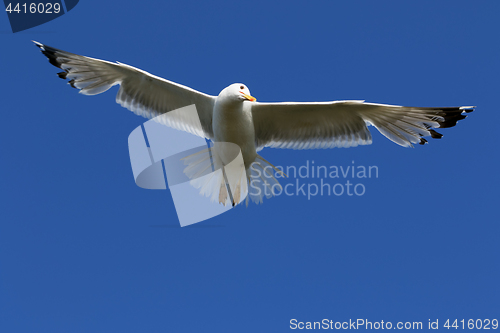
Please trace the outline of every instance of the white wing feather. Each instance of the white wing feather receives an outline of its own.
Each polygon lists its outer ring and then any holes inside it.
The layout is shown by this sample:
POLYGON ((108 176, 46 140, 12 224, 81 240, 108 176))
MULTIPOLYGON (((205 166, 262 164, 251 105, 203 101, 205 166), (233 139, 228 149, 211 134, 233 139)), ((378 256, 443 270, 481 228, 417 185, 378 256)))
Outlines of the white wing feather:
POLYGON ((187 117, 176 119, 169 118, 168 126, 204 137, 213 138, 212 125, 212 116, 215 97, 200 92, 190 88, 153 75, 147 72, 119 62, 115 63, 83 56, 56 49, 38 42, 34 42, 48 58, 50 63, 64 70, 64 72, 58 73, 59 77, 70 80, 68 84, 78 89, 81 94, 92 95, 103 93, 115 85, 121 85, 116 97, 117 103, 139 115, 149 119, 173 110, 190 105, 195 103, 200 121, 187 117), (202 128, 198 128, 201 121, 202 128))
POLYGON ((282 103, 252 103, 252 113, 256 135, 256 143, 258 147, 268 147, 298 149, 311 149, 341 147, 350 147, 371 144, 372 140, 367 125, 373 125, 385 136, 392 141, 402 146, 410 147, 415 143, 424 144, 428 141, 422 138, 428 136, 439 139, 442 135, 433 130, 433 128, 442 128, 455 126, 457 121, 467 117, 462 113, 473 111, 474 107, 454 107, 432 108, 405 107, 392 105, 368 103, 361 101, 335 101, 333 102, 299 103, 290 102, 282 103))

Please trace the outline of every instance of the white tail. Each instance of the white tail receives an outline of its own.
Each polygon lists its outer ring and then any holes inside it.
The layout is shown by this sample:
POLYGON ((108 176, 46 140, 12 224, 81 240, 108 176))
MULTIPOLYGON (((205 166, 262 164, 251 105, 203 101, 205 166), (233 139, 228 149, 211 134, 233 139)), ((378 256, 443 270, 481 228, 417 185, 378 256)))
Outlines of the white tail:
POLYGON ((230 143, 221 143, 219 142, 212 145, 208 148, 187 156, 182 159, 187 166, 184 170, 184 174, 189 177, 191 185, 200 190, 200 194, 207 197, 210 197, 212 202, 216 202, 226 205, 231 204, 234 206, 246 200, 247 207, 250 200, 258 204, 263 202, 264 197, 269 198, 276 195, 276 191, 281 191, 282 187, 274 176, 275 171, 282 174, 276 167, 259 155, 247 170, 246 170, 240 149, 237 145, 230 143))

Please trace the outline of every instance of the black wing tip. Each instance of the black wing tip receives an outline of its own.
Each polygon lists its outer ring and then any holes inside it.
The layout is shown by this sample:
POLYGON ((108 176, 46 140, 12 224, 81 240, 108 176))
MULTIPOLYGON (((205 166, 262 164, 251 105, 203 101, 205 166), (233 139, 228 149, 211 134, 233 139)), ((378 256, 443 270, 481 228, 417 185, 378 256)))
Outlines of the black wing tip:
POLYGON ((476 107, 474 106, 463 106, 459 107, 451 107, 447 108, 437 109, 437 115, 443 118, 443 120, 438 120, 439 128, 448 128, 453 127, 461 120, 467 118, 467 115, 465 115, 474 111, 476 107))
MULTIPOLYGON (((57 60, 58 56, 57 55, 58 52, 63 52, 59 50, 43 44, 35 41, 32 41, 36 46, 40 48, 42 53, 48 58, 49 63, 50 63, 56 67, 63 69, 63 72, 61 72, 57 73, 58 77, 65 80, 67 79, 68 69, 65 69, 61 67, 62 63, 57 60)), ((78 89, 80 89, 75 86, 75 81, 76 80, 72 79, 68 81, 68 83, 72 88, 78 89)))
POLYGON ((459 108, 463 111, 461 112, 469 113, 473 112, 475 110, 476 106, 463 106, 459 108))
POLYGON ((447 128, 454 127, 460 119, 461 120, 462 120, 466 118, 467 116, 463 114, 460 112, 461 113, 456 113, 452 115, 446 116, 444 117, 444 121, 440 122, 440 124, 439 128, 447 128))
POLYGON ((439 133, 432 129, 429 129, 430 135, 431 133, 431 138, 438 139, 440 139, 444 136, 440 133, 439 133))
POLYGON ((33 40, 31 40, 35 45, 36 46, 40 48, 41 49, 43 49, 44 45, 44 44, 38 42, 33 40))
POLYGON ((57 56, 56 54, 59 50, 56 49, 41 43, 34 41, 32 41, 41 51, 48 59, 50 63, 56 67, 61 68, 62 63, 57 60, 57 56))
POLYGON ((62 72, 57 73, 58 77, 62 79, 66 79, 67 77, 68 72, 66 71, 62 72))
MULTIPOLYGON (((447 128, 454 127, 461 120, 467 118, 467 114, 473 112, 477 106, 462 106, 460 107, 453 107, 433 108, 429 108, 431 111, 430 115, 436 116, 439 119, 433 118, 438 124, 435 128, 447 128)), ((432 138, 435 139, 440 139, 444 136, 442 134, 434 130, 431 125, 423 123, 432 138)), ((420 137, 418 144, 423 145, 427 144, 429 142, 425 139, 420 137)))

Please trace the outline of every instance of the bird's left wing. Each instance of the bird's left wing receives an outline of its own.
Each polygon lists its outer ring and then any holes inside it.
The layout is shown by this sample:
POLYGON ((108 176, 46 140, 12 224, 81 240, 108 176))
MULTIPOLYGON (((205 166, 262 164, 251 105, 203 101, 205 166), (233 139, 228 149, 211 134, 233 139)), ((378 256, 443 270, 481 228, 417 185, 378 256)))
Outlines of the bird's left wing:
POLYGON ((58 73, 59 78, 68 79, 71 86, 80 90, 79 92, 85 95, 93 95, 102 93, 115 85, 121 85, 116 97, 117 103, 138 115, 148 118, 152 118, 176 109, 190 105, 195 104, 199 120, 189 114, 180 114, 173 117, 163 117, 160 121, 170 127, 181 130, 203 137, 213 138, 212 121, 213 106, 215 102, 215 97, 200 92, 188 87, 167 80, 144 71, 122 63, 115 63, 83 56, 60 50, 34 41, 48 59, 51 64, 65 71, 58 73))
POLYGON ((350 147, 371 144, 372 140, 367 125, 373 125, 385 136, 392 141, 402 146, 410 147, 415 143, 424 144, 428 141, 422 137, 429 136, 439 139, 442 135, 436 132, 433 128, 442 128, 455 126, 457 121, 465 118, 464 113, 473 111, 474 107, 454 107, 432 108, 406 107, 391 105, 368 103, 361 101, 335 101, 331 102, 302 103, 298 102, 274 103, 251 103, 256 136, 256 143, 258 147, 266 147, 301 149, 309 149, 343 147, 350 147))

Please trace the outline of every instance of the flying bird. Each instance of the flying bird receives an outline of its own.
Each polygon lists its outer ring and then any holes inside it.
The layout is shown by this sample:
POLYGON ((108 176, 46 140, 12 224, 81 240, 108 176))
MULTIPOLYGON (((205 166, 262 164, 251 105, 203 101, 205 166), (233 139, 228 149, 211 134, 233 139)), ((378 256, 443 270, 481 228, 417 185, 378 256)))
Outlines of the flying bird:
MULTIPOLYGON (((96 95, 106 91, 115 85, 120 85, 116 98, 117 103, 139 115, 150 119, 195 103, 199 121, 186 116, 168 120, 166 125, 216 142, 236 144, 241 150, 244 165, 242 175, 236 182, 240 186, 246 180, 251 182, 252 173, 258 168, 263 169, 259 176, 266 176, 261 185, 271 187, 279 183, 268 171, 268 167, 275 167, 257 153, 264 147, 296 149, 321 149, 339 147, 352 147, 371 144, 372 139, 368 126, 373 126, 388 139, 403 147, 411 147, 415 144, 427 144, 425 137, 438 139, 443 136, 434 129, 452 127, 474 110, 475 106, 447 107, 407 107, 352 100, 324 102, 292 102, 270 103, 257 102, 245 84, 235 83, 223 89, 218 96, 212 96, 119 62, 110 62, 66 52, 34 41, 51 64, 63 70, 56 74, 63 79, 68 79, 70 85, 84 95, 96 95)), ((198 185, 208 194, 219 193, 219 202, 226 203, 228 196, 226 182, 222 176, 207 189, 205 184, 198 185)), ((263 195, 246 184, 245 190, 253 201, 262 202, 263 195)), ((202 168, 206 158, 191 157, 191 171, 202 168)), ((233 205, 239 203, 245 196, 240 193, 230 196, 233 205)))

